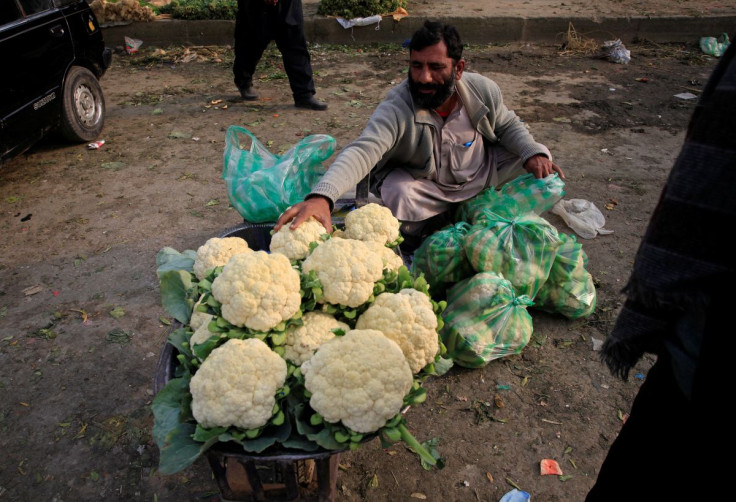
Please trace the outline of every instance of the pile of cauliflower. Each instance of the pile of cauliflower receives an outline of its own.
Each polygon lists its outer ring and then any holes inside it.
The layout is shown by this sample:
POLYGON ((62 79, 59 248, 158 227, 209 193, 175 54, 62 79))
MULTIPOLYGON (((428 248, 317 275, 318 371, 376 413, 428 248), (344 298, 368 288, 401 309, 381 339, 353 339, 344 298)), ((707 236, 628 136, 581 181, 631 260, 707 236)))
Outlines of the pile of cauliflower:
POLYGON ((424 448, 407 430, 401 409, 426 399, 421 381, 442 371, 444 347, 439 337, 445 303, 432 300, 425 277, 411 275, 395 247, 401 240, 398 220, 383 205, 367 204, 348 213, 343 228, 329 235, 317 220, 309 220, 293 231, 286 225, 272 234, 269 249, 253 249, 240 237, 212 237, 196 250, 180 253, 165 247, 157 257, 163 305, 181 324, 167 339, 178 351, 175 374, 154 399, 154 437, 161 451, 159 469, 164 473, 177 472, 193 462, 208 447, 218 442, 236 441, 248 452, 260 452, 271 447, 335 450, 358 447, 363 441, 377 436, 387 443, 403 439, 420 457, 425 465, 442 467, 440 456, 424 448))

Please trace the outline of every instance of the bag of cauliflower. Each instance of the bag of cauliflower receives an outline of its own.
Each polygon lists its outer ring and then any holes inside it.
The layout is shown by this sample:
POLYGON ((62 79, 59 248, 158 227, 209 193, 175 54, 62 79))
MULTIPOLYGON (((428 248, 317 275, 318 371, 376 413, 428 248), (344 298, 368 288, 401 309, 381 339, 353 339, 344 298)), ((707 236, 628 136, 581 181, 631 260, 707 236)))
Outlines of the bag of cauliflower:
POLYGON ((590 315, 595 310, 597 294, 592 276, 586 269, 588 258, 582 247, 576 240, 575 236, 559 233, 562 243, 557 250, 555 259, 546 282, 542 285, 535 298, 535 308, 548 312, 561 314, 570 319, 576 319, 590 315))
POLYGON ((226 133, 223 174, 230 202, 245 220, 253 223, 274 222, 286 208, 303 200, 313 186, 326 170, 322 163, 333 154, 337 141, 329 135, 311 135, 304 138, 281 156, 273 154, 247 129, 236 126, 230 126, 226 133))
POLYGON ((498 274, 491 272, 481 272, 456 284, 448 291, 447 306, 443 313, 444 324, 440 334, 447 351, 447 357, 459 365, 470 368, 476 368, 484 366, 491 361, 508 355, 520 353, 530 340, 533 330, 532 319, 526 308, 534 303, 526 296, 517 296, 510 282, 498 274))
POLYGON ((564 184, 557 173, 541 178, 535 178, 533 174, 529 173, 528 174, 518 177, 502 186, 500 190, 500 195, 511 199, 518 203, 519 210, 519 214, 529 211, 540 214, 548 210, 565 195, 564 184))
POLYGON ((494 187, 488 187, 473 197, 459 204, 455 214, 455 220, 460 221, 467 222, 471 224, 476 224, 483 215, 484 211, 489 211, 511 218, 518 214, 521 210, 519 204, 514 200, 501 193, 494 187))
POLYGON ((465 254, 463 239, 471 225, 465 222, 460 222, 440 230, 427 237, 415 251, 411 267, 412 274, 417 275, 423 273, 433 294, 443 292, 448 283, 454 283, 471 276, 474 272, 465 254))
POLYGON ((512 218, 508 218, 484 209, 478 223, 472 226, 464 240, 464 246, 468 259, 476 272, 490 271, 500 274, 510 281, 519 295, 525 295, 533 300, 542 284, 546 281, 556 255, 556 251, 561 242, 555 227, 541 217, 530 211, 512 218))

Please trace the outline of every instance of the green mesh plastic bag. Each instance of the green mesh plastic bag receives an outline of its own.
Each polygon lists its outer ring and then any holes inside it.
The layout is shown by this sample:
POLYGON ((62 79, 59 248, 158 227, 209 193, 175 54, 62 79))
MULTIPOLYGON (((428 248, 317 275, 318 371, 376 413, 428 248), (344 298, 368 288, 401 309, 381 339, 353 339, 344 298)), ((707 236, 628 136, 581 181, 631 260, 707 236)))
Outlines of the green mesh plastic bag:
POLYGON ((447 357, 452 359, 458 365, 470 368, 478 368, 486 365, 491 361, 508 355, 520 353, 530 340, 533 330, 532 318, 526 309, 534 303, 526 296, 517 296, 510 282, 498 274, 491 272, 481 272, 456 284, 448 291, 447 306, 442 315, 444 322, 440 335, 447 350, 447 357))
POLYGON ((493 187, 488 187, 480 192, 475 196, 459 204, 455 214, 455 218, 458 222, 463 221, 472 224, 478 223, 478 219, 482 217, 484 211, 488 211, 511 218, 520 212, 521 209, 517 202, 508 198, 493 187))
POLYGON ((500 190, 501 195, 507 196, 517 202, 519 207, 519 214, 529 211, 540 214, 548 210, 565 195, 564 184, 557 173, 541 178, 536 178, 530 173, 525 175, 518 177, 502 186, 500 190))
POLYGON ((481 222, 472 226, 465 238, 464 245, 467 257, 475 271, 480 272, 490 271, 500 274, 511 282, 517 294, 527 296, 533 300, 542 284, 546 281, 555 258, 557 249, 561 242, 555 227, 541 217, 531 211, 509 219, 484 209, 481 222))
POLYGON ((326 170, 322 163, 333 154, 337 141, 329 135, 311 135, 304 138, 281 156, 273 154, 247 129, 236 126, 230 126, 226 133, 223 174, 230 202, 245 220, 254 223, 275 222, 286 208, 303 200, 326 170))
POLYGON ((586 270, 588 259, 581 244, 577 242, 575 237, 561 232, 559 236, 563 243, 557 249, 555 259, 546 282, 542 285, 535 298, 535 308, 548 312, 560 314, 570 319, 575 319, 588 316, 595 310, 597 295, 592 275, 586 270))
POLYGON ((470 227, 467 222, 459 222, 454 225, 446 227, 434 233, 426 238, 414 253, 411 269, 413 274, 423 273, 434 296, 434 292, 441 292, 450 283, 455 283, 474 274, 472 267, 467 259, 463 245, 463 239, 470 227))

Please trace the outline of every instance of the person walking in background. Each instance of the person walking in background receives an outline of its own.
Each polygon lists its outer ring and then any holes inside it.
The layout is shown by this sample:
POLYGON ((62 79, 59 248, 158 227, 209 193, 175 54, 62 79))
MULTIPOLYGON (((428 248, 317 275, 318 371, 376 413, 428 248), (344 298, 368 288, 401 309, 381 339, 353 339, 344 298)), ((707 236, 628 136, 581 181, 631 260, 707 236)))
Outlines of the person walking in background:
POLYGON ((235 55, 233 69, 235 84, 244 100, 254 100, 259 97, 253 87, 253 76, 257 65, 270 41, 274 40, 282 56, 285 71, 288 77, 296 107, 314 110, 327 110, 327 104, 316 99, 310 55, 307 48, 304 30, 304 21, 301 0, 238 0, 238 8, 235 27, 235 55))
POLYGON ((736 263, 728 235, 736 218, 736 55, 736 44, 731 45, 713 72, 692 115, 682 150, 675 162, 636 255, 631 276, 623 292, 628 296, 612 331, 603 344, 601 357, 613 374, 624 380, 645 352, 658 356, 634 400, 631 412, 603 462, 596 482, 588 494, 585 502, 624 501, 711 501, 729 497, 733 440, 732 419, 728 410, 732 389, 730 367, 734 358, 736 334, 733 323, 733 290, 736 285, 736 263))

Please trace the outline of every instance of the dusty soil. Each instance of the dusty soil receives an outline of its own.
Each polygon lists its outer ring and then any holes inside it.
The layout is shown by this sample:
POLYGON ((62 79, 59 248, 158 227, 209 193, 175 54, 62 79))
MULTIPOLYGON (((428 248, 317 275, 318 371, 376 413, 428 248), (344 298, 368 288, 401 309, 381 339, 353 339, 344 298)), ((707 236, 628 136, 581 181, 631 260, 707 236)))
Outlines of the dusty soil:
MULTIPOLYGON (((162 246, 191 249, 243 220, 229 204, 221 172, 225 130, 230 125, 244 125, 275 152, 283 152, 308 133, 332 134, 341 146, 357 135, 386 90, 405 76, 406 56, 399 47, 319 47, 312 48, 319 97, 330 103, 328 112, 295 110, 277 52, 268 52, 259 69, 259 102, 240 102, 230 79, 231 52, 223 47, 160 51, 149 48, 132 57, 120 52, 102 83, 109 107, 102 148, 94 150, 49 139, 0 168, 0 390, 0 445, 0 499, 9 501, 164 500, 219 500, 218 490, 205 459, 175 476, 157 474, 157 450, 150 437, 154 371, 169 328, 160 302, 154 258, 162 246)), ((587 319, 571 321, 532 310, 535 336, 520 355, 498 360, 479 370, 458 369, 427 383, 428 401, 406 413, 410 428, 421 441, 437 437, 447 466, 441 471, 424 471, 415 457, 399 445, 383 450, 377 440, 340 457, 337 500, 497 500, 516 485, 538 501, 582 501, 653 360, 643 359, 630 382, 616 381, 598 360, 596 346, 611 328, 638 243, 679 147, 695 101, 673 97, 686 91, 698 95, 716 62, 693 47, 632 45, 632 63, 625 65, 548 46, 471 46, 466 52, 469 68, 494 78, 505 92, 506 103, 526 121, 538 140, 547 144, 567 173, 567 197, 591 200, 604 212, 612 234, 583 241, 598 291, 598 310, 587 319), (540 476, 540 460, 557 459, 565 476, 540 476)), ((560 231, 571 232, 557 216, 547 215, 560 231)))

